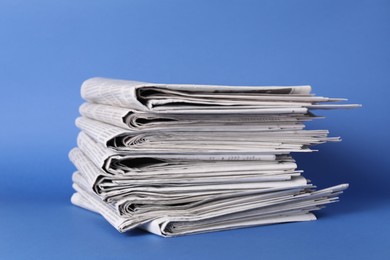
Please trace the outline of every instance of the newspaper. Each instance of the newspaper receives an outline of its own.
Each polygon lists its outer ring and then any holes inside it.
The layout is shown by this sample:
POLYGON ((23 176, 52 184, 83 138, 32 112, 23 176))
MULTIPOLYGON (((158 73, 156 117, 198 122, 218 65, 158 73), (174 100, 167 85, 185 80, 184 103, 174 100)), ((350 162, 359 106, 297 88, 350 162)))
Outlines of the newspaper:
POLYGON ((238 163, 222 161, 220 165, 216 164, 215 172, 213 172, 213 166, 209 166, 207 171, 200 170, 196 172, 189 170, 178 175, 171 173, 145 171, 144 175, 133 172, 130 176, 123 173, 107 173, 97 167, 78 147, 70 152, 70 158, 78 170, 73 176, 74 187, 77 192, 72 199, 73 203, 80 206, 100 213, 115 227, 122 232, 138 227, 163 236, 170 236, 254 225, 296 221, 313 220, 314 216, 309 212, 319 209, 325 204, 337 201, 337 197, 347 185, 340 186, 331 192, 324 195, 321 191, 314 191, 314 186, 308 183, 306 179, 300 176, 301 171, 295 171, 296 165, 292 159, 287 157, 284 162, 270 160, 251 165, 243 165, 237 164, 235 169, 231 169, 227 163, 238 163), (252 167, 258 168, 256 171, 244 172, 252 167), (242 174, 237 168, 245 168, 242 174), (164 226, 161 230, 155 229, 164 226))
POLYGON ((230 157, 248 155, 258 156, 276 154, 288 154, 292 152, 310 152, 309 146, 326 142, 339 141, 340 137, 328 137, 328 130, 303 130, 304 124, 288 125, 276 125, 262 130, 252 131, 232 131, 227 130, 223 131, 190 131, 164 132, 159 130, 153 131, 128 130, 87 118, 81 117, 76 119, 76 125, 89 136, 104 146, 116 151, 136 152, 141 151, 145 153, 188 154, 194 154, 199 155, 203 154, 230 155, 230 157))
POLYGON ((113 207, 105 203, 92 193, 88 191, 79 184, 72 185, 77 192, 72 196, 72 203, 89 210, 99 213, 112 225, 120 232, 128 231, 137 227, 145 229, 148 231, 161 236, 171 236, 205 232, 260 225, 290 222, 316 220, 315 216, 310 212, 321 209, 324 205, 338 201, 338 196, 348 185, 339 185, 330 188, 309 193, 304 193, 300 196, 292 196, 288 199, 280 201, 257 202, 245 204, 236 204, 216 210, 204 210, 194 213, 185 213, 172 211, 168 214, 157 216, 147 216, 143 215, 139 218, 123 216, 118 215, 113 207))
POLYGON ((76 169, 72 176, 74 192, 71 200, 73 204, 102 215, 106 220, 120 232, 141 228, 158 235, 165 237, 279 223, 316 220, 312 212, 338 201, 339 196, 349 185, 343 184, 320 190, 303 176, 292 156, 295 152, 314 152, 313 146, 328 142, 340 142, 340 137, 330 137, 327 130, 305 130, 305 123, 322 117, 314 114, 314 110, 323 109, 355 108, 361 105, 343 103, 346 99, 317 96, 311 93, 311 86, 229 86, 174 84, 162 84, 101 78, 92 78, 82 83, 81 94, 85 102, 79 109, 81 117, 76 119, 76 125, 80 130, 77 140, 77 147, 70 151, 69 156, 76 169))
MULTIPOLYGON (((250 216, 260 218, 270 215, 273 218, 278 215, 295 215, 304 212, 307 214, 311 211, 321 208, 323 205, 337 201, 337 197, 348 185, 341 185, 323 190, 317 191, 312 191, 303 186, 301 189, 297 187, 280 191, 264 192, 259 195, 259 193, 235 195, 221 196, 207 199, 196 204, 192 204, 185 208, 172 208, 156 210, 155 208, 148 212, 141 212, 142 214, 118 214, 116 207, 110 204, 103 203, 103 201, 87 187, 86 180, 82 177, 74 180, 74 187, 78 195, 73 195, 72 202, 75 204, 100 213, 115 227, 122 232, 138 227, 151 222, 166 222, 171 224, 169 230, 161 230, 159 235, 175 235, 176 228, 184 233, 177 233, 178 235, 189 232, 198 232, 191 227, 189 231, 186 231, 186 226, 199 224, 201 228, 210 221, 221 221, 228 215, 233 214, 227 220, 236 216, 244 217, 250 216), (243 213, 243 216, 236 213, 243 213), (166 217, 161 219, 161 215, 166 217)), ((144 228, 151 229, 151 225, 145 225, 144 228)))
POLYGON ((310 95, 311 86, 296 86, 292 87, 282 86, 264 86, 260 87, 252 86, 229 86, 207 85, 173 84, 161 84, 103 78, 91 78, 83 83, 81 89, 81 95, 87 102, 109 105, 116 107, 125 107, 146 112, 171 113, 178 113, 182 114, 193 113, 199 114, 210 113, 218 114, 237 113, 249 114, 253 113, 258 114, 290 114, 299 113, 303 114, 307 113, 309 108, 317 109, 352 108, 357 107, 357 105, 344 104, 319 104, 322 102, 333 102, 342 101, 346 99, 321 97, 310 95))
POLYGON ((108 174, 100 169, 79 149, 75 148, 70 153, 70 158, 78 170, 72 177, 75 182, 81 178, 87 187, 106 201, 126 203, 130 201, 135 202, 139 205, 144 204, 162 204, 191 202, 214 195, 228 194, 241 195, 245 193, 253 194, 253 192, 261 193, 283 189, 310 187, 305 179, 300 175, 301 171, 295 170, 296 166, 295 162, 279 162, 273 161, 250 165, 232 162, 207 163, 207 167, 202 168, 202 162, 194 162, 196 167, 192 167, 192 162, 188 162, 170 171, 133 171, 131 175, 115 174, 108 174), (143 196, 146 192, 149 194, 147 199, 143 196))
POLYGON ((310 113, 304 114, 262 114, 217 114, 199 114, 195 113, 179 114, 164 114, 152 112, 141 112, 133 109, 90 103, 85 103, 80 106, 79 111, 82 116, 88 118, 101 122, 117 126, 121 128, 133 130, 152 131, 160 130, 163 131, 237 131, 243 131, 242 125, 246 126, 245 131, 255 131, 268 129, 275 126, 275 122, 285 125, 292 125, 300 122, 309 121, 316 118, 322 118, 310 113))

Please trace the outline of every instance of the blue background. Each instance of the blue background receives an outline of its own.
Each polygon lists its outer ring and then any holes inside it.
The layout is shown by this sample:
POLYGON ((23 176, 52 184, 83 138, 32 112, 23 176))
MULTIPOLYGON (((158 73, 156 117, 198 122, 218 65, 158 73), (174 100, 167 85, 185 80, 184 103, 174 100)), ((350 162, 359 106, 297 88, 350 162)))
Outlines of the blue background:
POLYGON ((205 259, 253 258, 308 259, 390 259, 390 177, 389 158, 390 15, 390 1, 280 1, 149 1, 38 1, 2 0, 0 4, 0 50, 1 124, 0 259, 79 259, 89 257, 96 259, 120 258, 205 259), (348 182, 351 186, 338 203, 318 212, 319 221, 268 226, 166 239, 140 231, 120 234, 99 216, 70 205, 71 175, 74 169, 67 159, 67 153, 74 146, 78 130, 73 126, 80 105, 79 88, 82 82, 93 75, 155 82, 246 85, 282 85, 311 84, 316 94, 337 97, 348 97, 351 102, 364 104, 362 109, 322 112, 328 119, 314 121, 309 127, 317 129, 329 129, 333 136, 343 136, 343 143, 321 145, 319 153, 296 155, 300 168, 305 170, 305 175, 320 187, 348 182))

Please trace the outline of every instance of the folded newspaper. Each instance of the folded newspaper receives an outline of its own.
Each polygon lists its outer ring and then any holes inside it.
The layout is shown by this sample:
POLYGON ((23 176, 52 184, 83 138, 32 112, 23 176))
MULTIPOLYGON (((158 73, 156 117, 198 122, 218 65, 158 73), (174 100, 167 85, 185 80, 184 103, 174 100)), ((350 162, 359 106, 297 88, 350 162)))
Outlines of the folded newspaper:
POLYGON ((359 105, 339 103, 346 99, 322 97, 311 94, 311 86, 278 87, 274 86, 225 86, 203 85, 161 84, 99 78, 93 78, 84 82, 80 92, 86 102, 80 106, 80 116, 75 122, 80 131, 77 141, 78 146, 70 152, 69 157, 77 169, 72 178, 75 191, 71 200, 73 204, 100 214, 121 233, 138 227, 165 237, 270 224, 313 220, 317 219, 312 212, 338 200, 338 196, 349 186, 344 184, 320 190, 303 177, 290 153, 297 152, 313 152, 312 147, 317 144, 340 141, 340 137, 328 137, 328 130, 304 130, 305 122, 320 118, 311 112, 316 109, 334 109, 359 107, 359 105))

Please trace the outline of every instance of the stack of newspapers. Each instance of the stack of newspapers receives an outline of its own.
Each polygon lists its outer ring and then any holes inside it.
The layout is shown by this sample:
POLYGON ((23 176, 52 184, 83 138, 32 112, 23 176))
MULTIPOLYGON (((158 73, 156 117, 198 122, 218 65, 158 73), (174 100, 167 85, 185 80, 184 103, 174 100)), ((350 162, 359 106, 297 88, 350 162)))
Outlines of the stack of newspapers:
POLYGON ((120 232, 141 228, 161 236, 172 236, 278 223, 315 220, 312 212, 337 201, 339 196, 349 185, 343 184, 320 190, 303 177, 290 153, 312 152, 312 146, 326 142, 338 142, 339 137, 328 137, 328 130, 304 130, 305 122, 319 118, 311 112, 316 109, 352 108, 359 106, 352 104, 339 104, 345 99, 322 97, 311 94, 311 86, 278 87, 160 84, 100 78, 93 78, 82 83, 81 94, 86 102, 80 108, 81 117, 76 120, 77 127, 81 130, 77 141, 78 147, 73 149, 69 155, 77 170, 73 175, 73 186, 76 192, 72 196, 72 203, 86 209, 99 213, 120 232))

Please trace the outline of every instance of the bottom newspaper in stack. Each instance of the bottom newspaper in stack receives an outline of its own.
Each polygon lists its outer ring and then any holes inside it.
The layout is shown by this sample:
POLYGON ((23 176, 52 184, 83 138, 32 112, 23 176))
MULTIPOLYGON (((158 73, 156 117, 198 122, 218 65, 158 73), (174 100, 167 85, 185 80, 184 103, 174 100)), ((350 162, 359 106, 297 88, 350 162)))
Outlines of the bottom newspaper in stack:
POLYGON ((203 160, 188 158, 180 158, 164 154, 128 154, 124 155, 116 154, 92 140, 89 136, 81 132, 78 139, 78 148, 74 148, 70 153, 70 158, 78 170, 73 175, 73 186, 76 192, 72 197, 72 202, 81 207, 99 213, 119 231, 124 232, 137 227, 161 236, 172 236, 278 223, 315 220, 316 218, 311 212, 320 209, 325 205, 337 201, 339 194, 349 186, 344 184, 321 190, 315 190, 315 186, 302 176, 290 155, 263 156, 260 160, 203 160))

